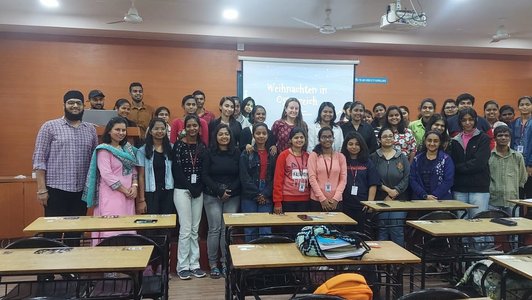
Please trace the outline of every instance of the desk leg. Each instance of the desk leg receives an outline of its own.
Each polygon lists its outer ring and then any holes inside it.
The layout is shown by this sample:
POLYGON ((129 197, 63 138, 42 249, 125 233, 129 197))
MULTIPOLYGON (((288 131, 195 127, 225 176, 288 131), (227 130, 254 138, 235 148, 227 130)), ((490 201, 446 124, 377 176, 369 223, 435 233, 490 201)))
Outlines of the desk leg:
MULTIPOLYGON (((404 285, 404 265, 399 265, 401 266, 398 266, 396 274, 393 276, 397 277, 395 279, 398 285, 394 294, 395 298, 396 299, 402 296, 403 295, 404 285)), ((411 278, 411 289, 413 288, 413 284, 412 277, 411 278)), ((411 267, 411 273, 410 271, 411 277, 413 274, 413 270, 411 267)))
POLYGON ((240 270, 237 275, 238 275, 238 278, 237 279, 239 283, 239 287, 238 291, 237 300, 245 300, 245 296, 247 291, 246 281, 246 277, 245 275, 246 271, 244 270, 240 270))
POLYGON ((233 272, 230 269, 232 268, 228 267, 227 270, 227 272, 225 280, 225 299, 227 300, 231 300, 232 296, 231 281, 231 277, 233 272))
POLYGON ((421 276, 420 280, 421 290, 425 289, 425 285, 426 267, 426 246, 424 243, 422 247, 421 267, 421 276))
POLYGON ((235 273, 233 270, 232 263, 232 259, 230 255, 229 247, 230 247, 232 241, 231 238, 233 228, 230 226, 225 227, 226 232, 226 236, 225 234, 226 242, 226 264, 227 272, 225 280, 225 299, 227 300, 231 300, 233 296, 233 291, 232 287, 233 287, 232 277, 234 277, 235 273))
POLYGON ((410 282, 409 287, 409 291, 411 294, 414 290, 414 279, 415 281, 414 274, 414 267, 411 266, 410 269, 410 278, 409 282, 410 282))
POLYGON ((507 298, 506 287, 506 283, 508 272, 509 271, 505 268, 502 273, 501 282, 500 299, 502 300, 506 300, 507 298))
POLYGON ((390 278, 392 274, 391 271, 391 267, 390 265, 386 265, 386 284, 387 282, 386 289, 386 298, 384 299, 391 299, 391 293, 390 295, 391 290, 390 285, 391 282, 391 278, 390 278))
POLYGON ((141 296, 142 290, 142 281, 143 271, 139 271, 134 273, 133 272, 132 276, 134 288, 134 299, 142 299, 142 294, 141 296))

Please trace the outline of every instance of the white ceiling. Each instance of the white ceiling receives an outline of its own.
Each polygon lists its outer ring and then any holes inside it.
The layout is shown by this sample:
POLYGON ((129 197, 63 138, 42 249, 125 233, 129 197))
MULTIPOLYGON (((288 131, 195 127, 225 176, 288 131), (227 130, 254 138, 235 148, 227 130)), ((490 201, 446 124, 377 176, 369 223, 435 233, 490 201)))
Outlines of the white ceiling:
POLYGON ((136 0, 135 4, 144 21, 140 24, 105 24, 122 18, 130 6, 130 0, 58 0, 61 6, 52 9, 43 7, 38 0, 0 0, 0 31, 29 32, 77 35, 162 39, 185 41, 214 42, 235 44, 240 43, 247 45, 262 44, 312 46, 357 49, 383 49, 532 55, 532 0, 402 0, 403 7, 412 8, 411 1, 416 8, 426 13, 428 20, 428 27, 407 32, 387 31, 375 26, 363 29, 342 31, 329 35, 319 34, 318 30, 294 21, 291 16, 321 25, 325 18, 325 7, 332 8, 332 25, 341 26, 379 22, 390 0, 136 0), (504 24, 513 37, 497 43, 489 43, 499 24, 504 24), (220 15, 224 8, 236 8, 240 15, 237 21, 226 21, 220 15))

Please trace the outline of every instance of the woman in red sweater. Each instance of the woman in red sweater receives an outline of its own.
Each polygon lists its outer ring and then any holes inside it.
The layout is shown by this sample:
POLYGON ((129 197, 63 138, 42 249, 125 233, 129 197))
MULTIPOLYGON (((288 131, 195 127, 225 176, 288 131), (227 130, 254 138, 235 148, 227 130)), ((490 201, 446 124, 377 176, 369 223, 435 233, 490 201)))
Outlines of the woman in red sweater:
POLYGON ((291 212, 306 212, 310 209, 309 205, 310 189, 308 179, 308 173, 307 164, 309 155, 306 151, 306 134, 305 130, 299 127, 294 127, 289 134, 289 148, 281 152, 278 157, 275 170, 274 177, 273 199, 274 203, 274 213, 280 214, 284 211, 291 212))

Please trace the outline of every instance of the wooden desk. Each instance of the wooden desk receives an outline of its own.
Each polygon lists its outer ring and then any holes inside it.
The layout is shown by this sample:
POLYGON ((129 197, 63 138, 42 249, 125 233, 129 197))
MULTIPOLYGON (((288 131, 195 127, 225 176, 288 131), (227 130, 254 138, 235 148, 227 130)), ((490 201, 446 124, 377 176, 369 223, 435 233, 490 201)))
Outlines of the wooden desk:
MULTIPOLYGON (((524 218, 511 218, 519 224, 516 226, 507 226, 500 224, 491 222, 489 218, 483 219, 465 219, 443 220, 429 220, 407 221, 407 225, 435 237, 446 237, 450 238, 471 237, 483 236, 510 235, 532 233, 532 220, 524 218)), ((424 245, 422 248, 422 258, 423 262, 421 268, 421 288, 425 288, 425 260, 426 250, 424 245)), ((471 253, 464 253, 459 256, 454 258, 458 260, 466 260, 471 253)))
POLYGON ((139 230, 150 229, 173 228, 176 224, 176 215, 144 215, 122 216, 114 218, 107 218, 94 216, 82 216, 73 218, 71 217, 40 217, 25 228, 24 232, 44 233, 45 232, 72 232, 95 231, 116 231, 139 230), (156 219, 157 223, 134 223, 138 219, 156 219))
POLYGON ((517 222, 517 226, 506 226, 501 224, 490 222, 491 219, 487 218, 483 219, 468 219, 440 220, 430 221, 426 220, 420 221, 407 221, 406 223, 410 226, 436 237, 461 237, 472 236, 495 235, 507 235, 532 233, 532 220, 524 218, 518 217, 516 218, 510 218, 517 222))
POLYGON ((420 258, 391 241, 373 241, 368 243, 372 247, 371 251, 364 255, 361 260, 345 259, 331 260, 321 257, 303 256, 294 243, 272 244, 249 244, 231 245, 229 247, 234 268, 239 269, 278 268, 287 267, 301 267, 331 265, 354 265, 397 264, 416 264, 421 262, 420 258))
POLYGON ((0 276, 13 275, 30 275, 48 273, 81 273, 104 272, 121 272, 142 271, 146 268, 154 246, 110 246, 108 247, 85 247, 63 248, 45 248, 48 249, 70 249, 72 250, 60 253, 51 253, 35 254, 36 251, 44 248, 18 249, 6 249, 0 250, 0 276))
POLYGON ((131 276, 133 284, 133 297, 139 300, 142 283, 142 271, 146 268, 154 248, 150 245, 148 246, 120 246, 96 247, 51 248, 7 249, 0 250, 0 276, 37 275, 35 274, 82 273, 122 272, 127 273, 131 276), (38 251, 61 251, 63 252, 47 252, 38 254, 38 251))
POLYGON ((443 211, 465 210, 469 208, 477 208, 478 206, 470 204, 465 203, 457 200, 443 200, 439 201, 433 200, 413 200, 409 201, 386 201, 384 202, 390 207, 383 206, 379 206, 378 203, 383 203, 384 201, 361 201, 362 204, 370 208, 376 212, 384 212, 407 211, 430 211, 445 210, 443 211))
POLYGON ((328 213, 324 212, 287 212, 281 215, 265 213, 224 213, 223 216, 225 225, 229 227, 247 227, 270 226, 291 226, 331 224, 346 225, 354 225, 358 223, 348 216, 341 212, 332 212, 328 213), (312 220, 306 221, 296 217, 299 215, 307 215, 312 217, 312 220))
POLYGON ((490 256, 489 258, 495 263, 505 268, 502 275, 501 282, 501 299, 506 299, 506 282, 508 271, 518 274, 532 281, 532 255, 526 254, 524 255, 510 255, 490 256))
MULTIPOLYGON (((391 241, 372 241, 367 243, 372 247, 371 251, 364 255, 361 260, 345 259, 331 260, 321 257, 317 257, 303 256, 294 243, 272 244, 250 244, 230 245, 229 249, 232 262, 230 269, 233 274, 227 277, 236 282, 228 283, 228 287, 235 287, 236 294, 237 299, 243 299, 246 292, 246 272, 255 269, 270 269, 296 267, 340 266, 353 265, 387 265, 389 271, 391 265, 399 265, 400 267, 396 269, 397 273, 391 276, 398 286, 396 291, 401 295, 403 290, 403 269, 405 265, 417 264, 421 262, 420 258, 391 241)), ((389 285, 386 295, 389 297, 389 285)), ((298 272, 304 272, 304 270, 298 269, 298 272)), ((388 276, 387 284, 391 282, 388 276)), ((308 271, 313 272, 310 268, 308 271)))
POLYGON ((525 212, 524 208, 528 208, 527 209, 532 207, 532 199, 523 199, 525 200, 519 199, 515 199, 517 200, 506 200, 509 202, 516 204, 516 205, 513 210, 512 214, 515 216, 516 216, 515 212, 518 206, 519 206, 523 209, 520 210, 520 216, 523 217, 525 216, 525 212))

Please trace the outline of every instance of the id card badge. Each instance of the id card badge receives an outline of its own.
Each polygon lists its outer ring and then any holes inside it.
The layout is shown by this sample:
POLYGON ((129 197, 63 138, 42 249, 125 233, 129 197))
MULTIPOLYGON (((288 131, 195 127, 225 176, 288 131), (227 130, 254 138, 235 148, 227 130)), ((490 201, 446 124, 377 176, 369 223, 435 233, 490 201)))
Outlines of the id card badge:
POLYGON ((517 152, 522 153, 524 152, 524 146, 522 145, 518 145, 517 148, 517 152))
POLYGON ((354 186, 356 185, 352 186, 351 191, 351 195, 357 195, 358 193, 358 186, 354 186))
POLYGON ((326 183, 325 186, 325 192, 331 192, 332 190, 331 184, 330 183, 326 183))
POLYGON ((197 183, 197 174, 191 174, 191 184, 193 184, 197 183))
POLYGON ((306 185, 305 184, 304 182, 300 182, 299 185, 299 192, 304 192, 305 190, 306 185))
POLYGON ((301 175, 299 170, 295 169, 293 170, 292 171, 292 179, 294 180, 301 179, 301 175))

